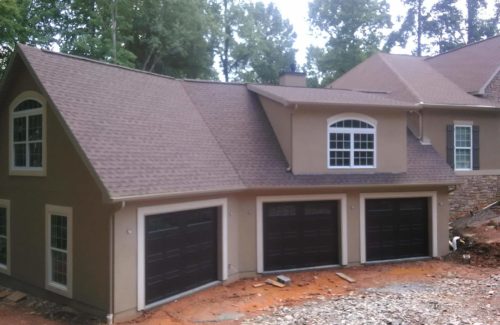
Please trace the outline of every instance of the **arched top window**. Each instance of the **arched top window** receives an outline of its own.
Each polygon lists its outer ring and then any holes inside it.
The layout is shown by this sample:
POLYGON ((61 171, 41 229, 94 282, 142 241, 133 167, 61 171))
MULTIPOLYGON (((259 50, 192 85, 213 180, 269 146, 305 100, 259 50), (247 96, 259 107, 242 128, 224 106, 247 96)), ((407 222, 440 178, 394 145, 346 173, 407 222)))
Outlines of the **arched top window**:
POLYGON ((337 118, 332 121, 329 119, 328 136, 328 168, 373 168, 376 164, 376 122, 370 118, 366 119, 357 116, 355 117, 337 118))
POLYGON ((41 103, 37 101, 32 99, 28 99, 23 101, 14 108, 13 112, 20 112, 37 109, 41 109, 42 108, 42 104, 41 103))
POLYGON ((11 103, 10 130, 10 135, 11 159, 10 157, 11 174, 22 175, 39 175, 44 172, 45 144, 45 101, 42 96, 37 93, 29 91, 21 94, 11 103))

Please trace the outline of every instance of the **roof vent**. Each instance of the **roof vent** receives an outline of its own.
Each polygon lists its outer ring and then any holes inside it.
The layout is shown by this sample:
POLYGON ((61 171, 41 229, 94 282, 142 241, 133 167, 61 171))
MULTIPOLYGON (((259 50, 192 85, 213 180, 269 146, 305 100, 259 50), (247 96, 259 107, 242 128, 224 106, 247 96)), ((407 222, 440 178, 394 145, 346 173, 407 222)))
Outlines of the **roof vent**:
POLYGON ((306 87, 306 73, 302 72, 296 72, 296 65, 291 63, 290 67, 290 71, 283 71, 280 73, 279 84, 280 86, 297 87, 306 87))

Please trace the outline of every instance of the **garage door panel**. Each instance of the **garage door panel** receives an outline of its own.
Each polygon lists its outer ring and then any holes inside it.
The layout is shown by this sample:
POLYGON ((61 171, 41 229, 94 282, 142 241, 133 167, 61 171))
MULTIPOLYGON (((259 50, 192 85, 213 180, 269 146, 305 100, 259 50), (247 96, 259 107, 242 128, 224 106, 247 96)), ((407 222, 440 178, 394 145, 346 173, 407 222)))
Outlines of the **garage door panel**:
POLYGON ((334 264, 338 264, 338 201, 324 201, 316 202, 307 202, 265 203, 264 208, 264 270, 270 270, 287 269, 334 264))
POLYGON ((371 199, 366 201, 366 252, 368 261, 405 258, 412 257, 428 256, 428 219, 427 198, 409 198, 407 199, 371 199))
POLYGON ((147 216, 145 233, 146 243, 145 248, 146 264, 145 268, 146 274, 146 303, 149 304, 197 287, 210 282, 217 280, 217 253, 218 247, 217 228, 218 208, 206 208, 147 216))

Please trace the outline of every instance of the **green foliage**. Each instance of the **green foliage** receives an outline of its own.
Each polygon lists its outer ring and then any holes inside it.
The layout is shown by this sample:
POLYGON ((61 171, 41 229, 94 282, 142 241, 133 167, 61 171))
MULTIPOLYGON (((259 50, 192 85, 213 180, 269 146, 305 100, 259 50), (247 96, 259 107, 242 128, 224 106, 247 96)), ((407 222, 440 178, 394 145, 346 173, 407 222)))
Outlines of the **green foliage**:
POLYGON ((18 36, 23 30, 20 20, 21 17, 19 7, 16 0, 2 0, 0 3, 0 77, 2 76, 2 72, 5 68, 9 57, 13 50, 15 43, 18 39, 18 36))
POLYGON ((238 36, 241 40, 235 44, 233 54, 234 60, 238 63, 234 72, 236 76, 236 80, 248 82, 254 82, 270 84, 277 84, 279 80, 279 75, 280 71, 287 70, 291 65, 295 64, 295 49, 293 49, 293 45, 296 35, 291 24, 286 20, 284 20, 276 7, 272 3, 266 7, 261 2, 254 4, 247 4, 243 6, 245 20, 238 30, 238 36))
POLYGON ((309 5, 309 19, 311 24, 317 32, 327 36, 327 40, 324 49, 312 48, 308 49, 308 61, 307 66, 313 79, 318 80, 309 82, 312 84, 319 84, 324 85, 339 77, 363 60, 379 48, 383 36, 382 29, 392 27, 389 12, 389 6, 385 0, 313 0, 309 5))

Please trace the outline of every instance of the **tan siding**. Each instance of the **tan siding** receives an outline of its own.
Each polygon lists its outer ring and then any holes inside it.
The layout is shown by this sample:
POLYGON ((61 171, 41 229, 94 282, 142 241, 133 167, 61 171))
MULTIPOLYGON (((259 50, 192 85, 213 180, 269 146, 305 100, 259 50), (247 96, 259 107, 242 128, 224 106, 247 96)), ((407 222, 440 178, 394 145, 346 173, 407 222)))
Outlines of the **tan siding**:
MULTIPOLYGON (((352 173, 353 169, 328 169, 327 162, 328 153, 327 148, 327 119, 333 116, 344 113, 353 113, 353 109, 321 109, 310 107, 301 107, 293 114, 293 174, 352 173)), ((383 111, 364 109, 356 109, 355 112, 369 116, 377 121, 376 135, 377 139, 376 154, 376 168, 356 169, 356 173, 365 172, 371 173, 378 172, 398 173, 406 171, 407 155, 407 144, 406 113, 398 111, 383 111)))
POLYGON ((13 67, 15 76, 10 85, 15 85, 0 104, 0 158, 0 194, 0 198, 11 199, 11 235, 12 277, 27 284, 43 288, 45 287, 45 204, 73 207, 74 221, 73 230, 74 256, 73 273, 73 299, 106 313, 108 301, 108 284, 109 277, 108 264, 108 225, 110 213, 101 205, 102 197, 89 172, 83 164, 57 118, 52 107, 47 107, 47 177, 8 176, 8 107, 11 101, 22 92, 27 90, 40 91, 23 66, 17 62, 13 67))
POLYGON ((439 153, 442 157, 446 158, 446 126, 450 124, 454 124, 454 121, 471 121, 475 125, 480 126, 480 170, 491 170, 500 169, 500 150, 498 150, 498 139, 500 139, 500 115, 495 112, 470 112, 446 110, 445 111, 427 110, 424 113, 424 136, 430 140, 432 145, 439 153))
POLYGON ((291 127, 292 109, 284 106, 278 103, 268 99, 260 95, 259 98, 269 121, 278 140, 288 163, 291 164, 292 147, 291 138, 292 140, 291 133, 292 131, 291 127))

